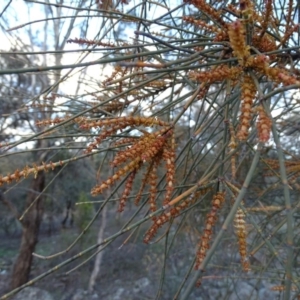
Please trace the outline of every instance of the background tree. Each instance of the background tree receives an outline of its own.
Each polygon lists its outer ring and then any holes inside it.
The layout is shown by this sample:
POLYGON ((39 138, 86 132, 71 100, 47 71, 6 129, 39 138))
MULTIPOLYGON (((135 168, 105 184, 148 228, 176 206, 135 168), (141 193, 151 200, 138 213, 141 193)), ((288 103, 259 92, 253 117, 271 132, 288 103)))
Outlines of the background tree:
MULTIPOLYGON (((60 70, 48 74, 44 73, 14 74, 2 76, 1 93, 2 98, 1 105, 3 110, 2 129, 2 140, 5 142, 14 140, 16 136, 15 132, 21 129, 25 135, 29 133, 39 135, 42 129, 35 124, 40 120, 48 119, 57 114, 53 104, 55 97, 48 97, 43 93, 47 91, 56 94, 59 90, 59 85, 62 78, 60 70)), ((16 69, 33 67, 39 64, 46 65, 46 55, 48 49, 54 50, 54 62, 56 66, 60 66, 64 48, 73 28, 78 11, 73 12, 67 24, 61 18, 61 9, 44 6, 44 10, 40 11, 46 19, 43 32, 32 25, 27 26, 24 40, 18 37, 16 43, 11 45, 11 50, 2 53, 2 69, 16 69), (42 56, 37 55, 35 51, 38 46, 42 49, 42 56), (66 31, 63 38, 60 30, 66 31)), ((43 200, 46 187, 45 173, 37 173, 30 186, 24 210, 26 214, 22 215, 15 206, 7 200, 5 202, 18 218, 23 228, 23 232, 19 254, 15 262, 12 274, 11 288, 15 288, 27 282, 29 277, 33 254, 38 238, 38 234, 43 215, 43 200)), ((30 139, 34 144, 35 151, 32 160, 39 164, 51 157, 50 148, 54 146, 53 142, 45 139, 30 139), (41 148, 41 151, 36 151, 41 148)), ((11 17, 4 17, 2 21, 2 27, 8 29, 11 23, 11 17)), ((29 11, 37 9, 32 4, 28 3, 22 7, 29 11)), ((12 40, 18 35, 9 35, 7 39, 12 40)), ((8 13, 17 13, 12 9, 7 8, 8 13)), ((78 8, 82 7, 82 3, 78 2, 78 8)))

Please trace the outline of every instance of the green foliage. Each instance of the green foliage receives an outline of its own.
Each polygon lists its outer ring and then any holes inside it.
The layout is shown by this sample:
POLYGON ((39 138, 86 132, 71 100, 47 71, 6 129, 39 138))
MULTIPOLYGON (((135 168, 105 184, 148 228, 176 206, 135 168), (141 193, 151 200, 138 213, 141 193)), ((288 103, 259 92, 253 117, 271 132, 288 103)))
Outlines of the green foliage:
POLYGON ((86 203, 84 202, 89 202, 90 200, 86 193, 82 191, 79 195, 78 199, 76 202, 80 203, 80 205, 77 205, 75 213, 75 223, 81 233, 87 226, 94 215, 95 214, 94 207, 92 203, 86 203))

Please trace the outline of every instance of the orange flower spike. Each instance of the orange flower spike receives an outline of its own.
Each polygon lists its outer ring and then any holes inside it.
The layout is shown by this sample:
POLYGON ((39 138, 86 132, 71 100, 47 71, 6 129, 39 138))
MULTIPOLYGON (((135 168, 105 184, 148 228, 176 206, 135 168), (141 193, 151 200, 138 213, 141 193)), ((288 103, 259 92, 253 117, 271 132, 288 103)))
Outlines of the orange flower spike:
MULTIPOLYGON (((230 121, 229 125, 230 137, 230 141, 228 146, 230 150, 230 152, 234 151, 237 147, 236 137, 235 136, 235 132, 232 124, 230 121)), ((236 176, 236 154, 233 154, 231 157, 231 168, 232 178, 235 178, 236 176)))
POLYGON ((299 84, 300 84, 300 81, 295 78, 294 76, 289 74, 288 71, 283 68, 275 67, 265 67, 264 70, 265 75, 266 75, 273 81, 277 83, 281 83, 286 86, 288 85, 299 84))
POLYGON ((13 182, 14 178, 14 175, 12 174, 6 174, 8 175, 3 178, 2 176, 2 181, 8 184, 11 184, 9 183, 13 182))
POLYGON ((265 3, 266 3, 265 5, 264 18, 261 25, 261 29, 260 38, 264 35, 267 29, 270 19, 272 16, 273 9, 272 4, 272 0, 266 0, 265 3))
POLYGON ((285 33, 285 34, 281 41, 279 45, 277 45, 277 47, 278 49, 285 44, 294 32, 297 32, 300 25, 300 24, 296 24, 292 26, 290 26, 290 27, 285 33))
POLYGON ((138 141, 136 138, 134 145, 133 145, 129 148, 125 150, 121 151, 118 152, 115 157, 111 164, 114 167, 126 161, 127 159, 132 158, 141 157, 147 147, 149 147, 149 144, 155 140, 155 136, 153 134, 149 134, 138 139, 138 141))
POLYGON ((292 15, 295 10, 296 9, 294 4, 295 4, 293 0, 289 0, 288 3, 287 14, 286 12, 285 19, 286 23, 285 27, 285 31, 286 33, 292 24, 292 15))
MULTIPOLYGON (((134 63, 134 67, 135 66, 138 68, 150 67, 151 68, 163 68, 166 66, 162 64, 156 64, 146 63, 143 61, 136 61, 138 62, 134 63)), ((130 64, 129 62, 128 65, 130 64)))
POLYGON ((167 185, 166 188, 166 192, 163 204, 164 205, 168 204, 171 200, 172 194, 174 189, 175 177, 175 140, 174 133, 172 133, 172 137, 170 143, 170 148, 165 148, 163 152, 163 158, 166 163, 166 167, 167 171, 166 176, 166 181, 167 185))
POLYGON ((39 172, 43 171, 47 171, 51 168, 53 171, 56 167, 64 165, 64 161, 54 162, 50 162, 47 164, 43 162, 41 163, 43 164, 38 166, 34 164, 31 168, 29 166, 25 166, 23 170, 21 171, 17 170, 13 173, 6 176, 0 176, 0 186, 4 184, 4 183, 8 184, 14 181, 19 181, 21 177, 26 178, 31 174, 34 174, 35 177, 39 172))
POLYGON ((99 144, 105 139, 113 134, 117 131, 125 128, 126 126, 127 128, 127 124, 121 123, 120 124, 116 124, 110 128, 104 128, 104 129, 98 137, 96 137, 94 142, 90 143, 85 151, 85 153, 89 153, 92 152, 93 149, 96 149, 99 144))
POLYGON ((97 127, 108 126, 112 126, 115 124, 122 124, 122 126, 141 126, 139 125, 150 126, 154 125, 163 126, 170 126, 170 124, 161 120, 160 121, 157 117, 149 118, 143 117, 127 116, 129 117, 124 117, 103 119, 96 121, 89 121, 82 124, 80 125, 86 128, 97 127))
POLYGON ((279 72, 278 74, 278 78, 280 82, 282 82, 283 85, 287 85, 300 84, 300 81, 296 79, 296 78, 291 75, 288 74, 284 72, 279 72))
POLYGON ((169 212, 167 212, 158 217, 154 222, 152 226, 148 230, 145 235, 144 242, 145 243, 149 243, 149 242, 156 234, 159 228, 163 226, 162 225, 169 221, 171 217, 171 213, 169 212))
POLYGON ((17 169, 14 173, 14 177, 16 182, 18 182, 20 179, 21 178, 20 171, 17 169))
POLYGON ((237 79, 240 74, 243 70, 239 67, 233 67, 229 68, 229 67, 225 65, 221 65, 209 71, 208 71, 199 72, 193 71, 189 73, 189 77, 193 80, 195 80, 201 82, 212 83, 221 81, 225 79, 237 79))
POLYGON ((182 18, 185 22, 193 24, 201 28, 207 29, 208 31, 212 32, 219 33, 219 28, 213 25, 210 25, 206 23, 207 22, 201 20, 197 20, 194 18, 190 16, 185 16, 182 18))
POLYGON ((204 0, 184 0, 184 2, 192 4, 200 10, 198 11, 203 11, 213 19, 219 23, 223 28, 226 28, 227 24, 227 23, 224 22, 221 17, 221 12, 216 10, 209 4, 204 0))
POLYGON ((144 242, 147 243, 155 236, 159 228, 163 226, 163 224, 167 223, 171 218, 174 218, 178 216, 181 211, 193 203, 193 199, 189 199, 182 202, 178 205, 172 208, 169 212, 165 213, 164 213, 157 218, 152 225, 148 230, 145 235, 144 242))
POLYGON ((228 4, 227 7, 227 9, 233 13, 238 16, 239 14, 240 16, 240 10, 237 6, 232 4, 228 4))
MULTIPOLYGON (((118 119, 108 119, 87 123, 82 124, 81 127, 86 129, 88 128, 105 126, 103 130, 99 136, 94 139, 96 140, 89 145, 84 153, 90 153, 94 149, 96 149, 99 144, 106 138, 110 136, 119 130, 126 128, 127 126, 142 125, 149 126, 153 126, 154 124, 164 126, 169 123, 161 121, 156 118, 152 118, 130 117, 122 117, 118 119)), ((147 138, 146 136, 145 140, 140 139, 136 146, 127 151, 129 157, 130 157, 129 152, 131 151, 133 152, 137 146, 140 149, 140 143, 144 143, 147 138)), ((153 135, 151 135, 155 136, 166 131, 171 126, 168 126, 167 129, 165 127, 153 135)), ((152 137, 149 133, 149 138, 152 137)), ((112 163, 116 165, 119 163, 112 163)), ((135 156, 135 153, 132 155, 135 156)))
POLYGON ((236 234, 238 238, 239 250, 240 255, 241 259, 241 263, 244 271, 247 272, 250 270, 250 265, 249 260, 247 256, 247 245, 246 240, 247 236, 245 224, 246 224, 244 212, 239 208, 236 213, 234 221, 234 225, 236 229, 236 234))
POLYGON ((123 138, 114 143, 113 146, 119 146, 127 144, 131 144, 135 143, 137 139, 132 137, 132 138, 130 137, 128 138, 123 138))
POLYGON ((262 74, 267 76, 270 80, 276 83, 281 83, 284 85, 299 84, 300 82, 300 81, 296 80, 296 78, 290 75, 286 69, 277 67, 270 67, 270 61, 272 61, 272 54, 271 56, 263 55, 257 55, 255 56, 251 56, 248 58, 245 66, 248 67, 253 68, 257 70, 262 74))
POLYGON ((167 140, 173 132, 174 131, 170 130, 164 134, 155 138, 151 144, 150 143, 147 145, 147 149, 145 151, 142 155, 142 159, 144 162, 152 159, 163 147, 167 140))
POLYGON ((123 167, 123 168, 119 170, 112 176, 101 184, 94 187, 91 192, 92 195, 95 196, 102 193, 103 191, 104 190, 110 186, 115 183, 116 179, 117 180, 128 172, 129 172, 135 169, 139 164, 141 160, 138 156, 136 159, 132 161, 128 164, 123 167))
MULTIPOLYGON (((144 190, 147 183, 150 179, 150 175, 154 166, 154 161, 152 161, 149 165, 147 169, 146 173, 145 173, 141 183, 139 191, 134 201, 135 205, 138 205, 141 199, 143 190, 144 190)), ((159 159, 157 163, 158 165, 159 161, 159 159)))
POLYGON ((240 20, 237 20, 229 25, 228 28, 228 32, 231 48, 232 46, 234 56, 238 58, 239 59, 239 63, 243 66, 244 65, 246 60, 250 55, 249 46, 246 45, 245 38, 246 35, 245 31, 244 26, 240 20))
POLYGON ((136 174, 138 167, 134 171, 133 170, 129 176, 125 185, 125 188, 122 194, 122 196, 120 200, 118 211, 121 212, 123 211, 127 200, 130 193, 132 189, 133 184, 136 174))
POLYGON ((243 141, 247 140, 249 132, 250 124, 252 117, 252 107, 256 92, 256 88, 255 85, 250 76, 246 75, 244 78, 241 88, 241 96, 242 102, 241 107, 240 124, 239 129, 237 134, 237 138, 241 141, 243 141))
POLYGON ((270 60, 270 57, 265 55, 258 55, 254 56, 250 56, 247 60, 245 64, 245 67, 250 67, 255 68, 267 74, 269 69, 273 69, 274 68, 270 68, 269 64, 270 60))
MULTIPOLYGON (((285 285, 276 285, 278 286, 274 286, 270 288, 270 290, 275 291, 285 291, 285 285)), ((291 289, 292 291, 296 291, 298 290, 297 286, 293 285, 292 284, 291 289)), ((297 299, 299 299, 300 298, 298 294, 297 299)))
MULTIPOLYGON (((149 175, 150 193, 149 201, 150 207, 150 211, 153 212, 157 210, 156 202, 157 190, 157 164, 155 164, 152 169, 149 175)), ((156 220, 156 216, 151 219, 156 220)))
POLYGON ((231 170, 232 178, 235 179, 236 177, 236 155, 232 155, 231 158, 231 170))
MULTIPOLYGON (((115 113, 125 108, 130 104, 128 103, 119 102, 118 100, 116 101, 115 101, 111 103, 109 103, 98 108, 101 109, 102 109, 106 111, 106 112, 115 113)), ((96 110, 95 110, 96 112, 98 111, 96 110)))
POLYGON ((270 134, 271 130, 272 122, 270 118, 266 113, 264 110, 263 106, 260 105, 257 109, 258 110, 259 118, 257 124, 257 129, 258 133, 259 141, 264 143, 268 141, 270 138, 270 134))
MULTIPOLYGON (((242 11, 235 6, 237 5, 229 4, 227 5, 227 9, 234 13, 236 15, 240 15, 241 12, 242 11)), ((260 15, 254 11, 251 11, 252 17, 256 22, 258 22, 262 23, 264 18, 260 15)))
POLYGON ((118 65, 117 64, 114 68, 114 70, 110 76, 101 83, 104 85, 106 85, 115 79, 119 72, 120 74, 122 71, 122 67, 118 65))
POLYGON ((255 18, 253 0, 239 0, 240 12, 242 16, 243 20, 245 23, 249 23, 253 24, 253 22, 255 18))
POLYGON ((54 125, 59 124, 63 122, 68 120, 71 117, 67 116, 62 118, 57 117, 53 119, 47 119, 40 121, 38 121, 34 124, 37 126, 41 126, 54 125))
MULTIPOLYGON (((252 39, 252 45, 256 48, 262 53, 267 52, 275 51, 277 48, 276 43, 274 37, 273 37, 267 33, 264 33, 264 34, 261 39, 260 34, 258 34, 254 35, 252 39)), ((272 54, 274 55, 270 55, 271 60, 272 59, 276 58, 276 55, 272 54)))
POLYGON ((196 262, 195 267, 197 270, 200 266, 206 255, 206 251, 210 248, 209 242, 210 243, 212 233, 212 229, 214 226, 216 222, 217 218, 217 212, 221 207, 222 206, 224 201, 225 201, 225 192, 218 192, 213 198, 211 211, 207 214, 206 218, 206 222, 204 232, 200 240, 199 247, 196 256, 196 262))

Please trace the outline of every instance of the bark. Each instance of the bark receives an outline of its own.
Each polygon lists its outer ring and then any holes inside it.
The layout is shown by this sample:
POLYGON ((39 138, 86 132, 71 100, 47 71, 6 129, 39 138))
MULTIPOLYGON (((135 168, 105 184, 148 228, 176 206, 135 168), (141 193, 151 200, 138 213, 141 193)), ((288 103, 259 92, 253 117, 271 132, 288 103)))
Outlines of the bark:
MULTIPOLYGON (((33 257, 32 254, 38 241, 38 235, 43 212, 42 207, 42 194, 31 208, 25 215, 22 221, 23 232, 22 233, 22 238, 19 253, 17 258, 13 267, 11 283, 10 285, 12 289, 16 288, 27 282, 29 278, 31 267, 33 257)), ((42 192, 45 186, 45 176, 44 172, 40 172, 32 182, 29 194, 28 194, 26 202, 26 208, 28 208, 36 198, 38 194, 42 192)))
MULTIPOLYGON (((61 223, 63 228, 66 228, 66 224, 69 218, 71 207, 72 202, 69 199, 67 202, 66 213, 64 218, 61 223)), ((69 219, 72 219, 72 215, 71 218, 69 219)), ((70 222, 71 224, 71 221, 70 222)))

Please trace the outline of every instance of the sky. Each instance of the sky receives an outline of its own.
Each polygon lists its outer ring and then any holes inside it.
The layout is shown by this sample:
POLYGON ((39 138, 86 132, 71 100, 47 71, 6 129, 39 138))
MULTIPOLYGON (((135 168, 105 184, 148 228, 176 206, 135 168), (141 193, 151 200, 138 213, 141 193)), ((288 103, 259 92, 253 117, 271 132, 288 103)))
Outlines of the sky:
MULTIPOLYGON (((45 9, 51 10, 54 15, 56 11, 55 7, 49 7, 35 3, 26 4, 23 0, 15 0, 10 3, 9 7, 3 14, 3 19, 0 18, 0 38, 1 42, 0 49, 8 51, 15 44, 19 45, 23 44, 26 51, 32 51, 51 50, 55 49, 55 42, 53 38, 53 23, 59 21, 50 21, 46 28, 45 21, 32 24, 10 31, 7 30, 21 25, 30 22, 43 19, 45 15, 45 9), (33 44, 29 36, 32 36, 33 44)), ((86 84, 82 85, 77 94, 93 92, 99 88, 99 83, 106 79, 106 75, 111 74, 114 68, 110 65, 106 65, 104 69, 98 65, 87 67, 84 71, 87 75, 86 80, 86 84)), ((103 20, 101 17, 89 18, 89 23, 88 30, 84 32, 82 24, 84 18, 80 18, 74 24, 70 38, 87 37, 85 38, 93 40, 98 33, 103 20)), ((95 52, 89 53, 84 59, 85 53, 77 52, 64 54, 61 61, 63 65, 77 63, 80 59, 84 62, 97 60, 104 55, 99 52, 95 52)), ((82 74, 82 69, 76 69, 72 71, 71 77, 60 84, 60 93, 68 95, 75 94, 77 84, 82 74)), ((163 5, 153 5, 148 8, 147 14, 149 19, 158 17, 164 14, 168 11, 163 5)), ((125 30, 122 31, 122 38, 131 41, 134 36, 134 31, 137 25, 128 23, 125 30)), ((38 65, 55 65, 54 54, 48 54, 46 55, 38 55, 39 59, 38 65)), ((64 26, 59 30, 60 36, 60 43, 66 32, 70 19, 64 19, 64 26)), ((70 50, 78 49, 81 47, 72 43, 67 43, 63 49, 70 50)), ((10 0, 2 0, 0 4, 0 14, 10 1, 10 0)), ((129 10, 134 6, 137 5, 142 1, 130 1, 129 5, 124 9, 129 10)), ((68 9, 63 9, 63 16, 69 16, 75 11, 68 9)), ((112 37, 104 34, 101 39, 104 42, 109 42, 112 37)), ((172 10, 178 3, 177 1, 171 1, 168 5, 172 10)), ((62 70, 62 76, 68 73, 70 69, 62 70)), ((60 98, 56 104, 62 104, 65 100, 60 98)), ((23 129, 22 135, 27 135, 29 131, 23 129)), ((71 1, 65 1, 66 5, 71 5, 71 1)), ((158 25, 154 31, 158 31, 161 29, 158 25)), ((274 113, 281 114, 280 109, 274 113)), ((79 14, 86 15, 86 11, 79 14)), ((54 0, 49 2, 54 4, 54 0)), ((86 97, 85 100, 91 100, 86 97)), ((32 100, 28 99, 29 103, 32 100)), ((89 13, 93 15, 96 13, 89 13)))
MULTIPOLYGON (((1 42, 0 51, 8 51, 14 47, 21 48, 24 52, 39 51, 50 51, 55 49, 55 41, 53 37, 54 25, 58 20, 51 20, 48 24, 44 21, 28 24, 26 23, 44 19, 47 8, 48 17, 55 16, 57 12, 55 7, 47 6, 34 3, 26 3, 21 0, 17 0, 10 2, 10 0, 5 0, 0 2, 0 13, 2 12, 2 19, 0 19, 0 38, 1 42), (5 7, 10 3, 8 8, 5 7)), ((94 92, 99 89, 99 83, 105 80, 107 75, 112 73, 114 67, 110 65, 101 66, 95 65, 84 69, 78 68, 73 70, 68 79, 63 81, 59 87, 59 93, 67 95, 76 94, 84 94, 94 92), (79 90, 76 90, 77 84, 82 76, 83 71, 86 75, 86 84, 82 85, 79 90)), ((85 18, 80 18, 74 23, 70 37, 71 39, 83 37, 92 40, 96 37, 99 39, 98 33, 103 21, 102 17, 89 18, 88 30, 83 33, 83 27, 82 23, 85 18)), ((81 62, 93 61, 102 57, 104 52, 94 52, 90 53, 84 52, 73 52, 64 54, 61 61, 61 65, 74 64, 81 62)), ((39 60, 34 62, 36 65, 45 66, 55 65, 55 58, 53 54, 39 54, 34 56, 39 60)), ((150 19, 166 13, 168 10, 162 6, 153 5, 148 7, 147 13, 150 19)), ((122 39, 132 41, 136 27, 134 24, 126 23, 125 30, 122 30, 122 39)), ((19 129, 10 128, 9 130, 15 137, 15 141, 32 133, 30 127, 19 129)), ((68 28, 71 18, 63 20, 64 24, 59 30, 60 44, 68 28)), ((79 45, 71 43, 66 43, 63 50, 69 50, 80 49, 79 45)), ((75 10, 63 9, 62 16, 69 16, 73 14, 75 10)), ((134 5, 138 5, 141 1, 131 1, 126 9, 131 10, 134 5)), ((105 35, 100 38, 102 42, 110 42, 113 37, 105 35)), ((60 98, 55 101, 57 105, 63 104, 66 99, 60 98)), ((65 68, 62 72, 62 77, 71 70, 65 68)), ((33 143, 29 144, 27 143, 20 147, 31 147, 33 143)), ((28 97, 27 106, 31 103, 33 98, 28 97)), ((75 5, 69 3, 73 1, 63 1, 68 5, 75 5)), ((171 2, 171 8, 175 7, 175 2, 171 2)), ((92 100, 88 97, 85 97, 85 101, 92 100)), ((78 15, 87 15, 85 11, 78 15)), ((90 13, 92 16, 96 13, 90 13)), ((155 28, 159 31, 159 27, 155 28)), ((53 3, 56 1, 49 1, 53 3)))

